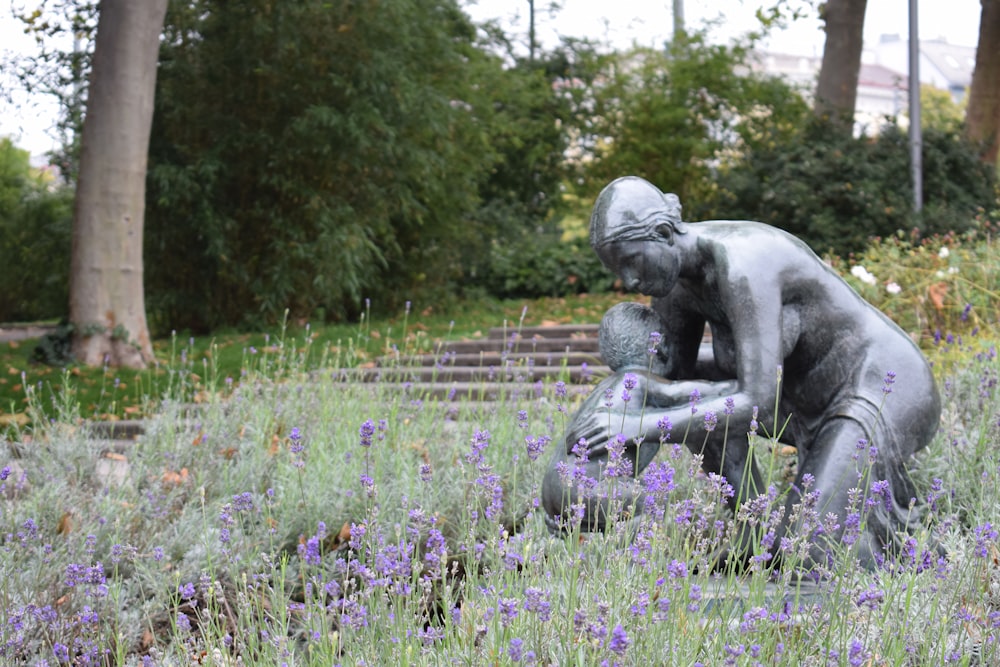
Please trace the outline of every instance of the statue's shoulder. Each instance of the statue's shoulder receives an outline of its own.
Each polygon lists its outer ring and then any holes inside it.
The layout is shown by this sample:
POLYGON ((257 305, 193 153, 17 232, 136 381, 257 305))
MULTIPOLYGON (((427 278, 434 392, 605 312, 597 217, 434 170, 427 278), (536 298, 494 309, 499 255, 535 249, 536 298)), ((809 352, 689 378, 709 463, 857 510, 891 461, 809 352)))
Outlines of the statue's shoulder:
POLYGON ((812 253, 808 246, 794 235, 780 228, 762 222, 749 220, 708 220, 689 223, 687 229, 691 230, 700 237, 719 241, 725 248, 756 256, 774 249, 792 247, 812 253))

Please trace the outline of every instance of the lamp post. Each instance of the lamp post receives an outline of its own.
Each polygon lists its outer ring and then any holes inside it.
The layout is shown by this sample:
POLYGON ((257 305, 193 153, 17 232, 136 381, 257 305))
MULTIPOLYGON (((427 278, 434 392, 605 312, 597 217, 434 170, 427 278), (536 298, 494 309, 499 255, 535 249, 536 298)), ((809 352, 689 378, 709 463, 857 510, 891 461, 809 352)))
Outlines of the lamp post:
POLYGON ((919 48, 917 0, 909 0, 909 114, 910 118, 909 129, 909 137, 911 157, 911 172, 913 187, 913 202, 915 212, 919 213, 922 208, 922 139, 920 109, 919 48))

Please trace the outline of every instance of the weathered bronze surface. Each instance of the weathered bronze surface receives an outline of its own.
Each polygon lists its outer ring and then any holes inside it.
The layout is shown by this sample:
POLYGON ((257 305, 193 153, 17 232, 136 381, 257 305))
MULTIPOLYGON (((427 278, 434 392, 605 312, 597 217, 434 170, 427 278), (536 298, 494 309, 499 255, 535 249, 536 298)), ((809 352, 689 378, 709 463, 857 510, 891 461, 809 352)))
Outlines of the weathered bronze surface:
MULTIPOLYGON (((771 433, 783 428, 781 440, 798 448, 798 475, 786 504, 789 510, 812 491, 819 518, 834 513, 837 527, 816 537, 809 557, 818 564, 826 561, 831 541, 848 541, 864 565, 872 568, 919 519, 915 489, 906 471, 906 462, 932 439, 940 418, 940 399, 928 363, 909 337, 876 308, 872 307, 801 241, 777 228, 753 221, 682 222, 680 202, 639 177, 625 177, 608 184, 596 201, 590 224, 591 244, 604 264, 630 289, 652 297, 652 308, 660 317, 660 348, 653 373, 643 369, 645 362, 628 372, 639 380, 628 402, 604 400, 606 391, 620 398, 625 372, 621 370, 600 384, 575 415, 546 475, 541 498, 552 526, 580 521, 584 530, 602 529, 608 519, 606 502, 598 497, 582 498, 579 484, 558 473, 585 453, 587 477, 598 481, 606 474, 609 442, 624 435, 630 475, 642 471, 655 456, 663 433, 657 424, 669 420, 674 434, 688 433, 687 447, 702 457, 704 471, 722 474, 737 492, 729 503, 733 508, 765 491, 765 481, 749 456, 747 433, 752 422, 771 433), (851 496, 873 497, 880 498, 865 516, 865 530, 854 536, 855 515, 864 511, 851 496), (712 333, 712 363, 698 360, 706 323, 712 333), (727 416, 731 428, 706 430, 705 415, 727 416), (582 516, 570 516, 573 503, 583 504, 582 516), (691 408, 691 394, 700 395, 696 413, 691 408)), ((811 528, 787 517, 775 539, 776 557, 784 533, 811 528)), ((625 500, 626 510, 641 511, 642 498, 625 500)))

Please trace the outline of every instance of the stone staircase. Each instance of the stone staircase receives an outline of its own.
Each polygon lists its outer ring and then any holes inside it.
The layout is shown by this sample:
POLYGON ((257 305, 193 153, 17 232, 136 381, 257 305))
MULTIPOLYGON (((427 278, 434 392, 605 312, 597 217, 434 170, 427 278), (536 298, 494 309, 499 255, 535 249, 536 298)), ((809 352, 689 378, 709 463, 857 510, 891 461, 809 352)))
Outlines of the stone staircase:
POLYGON ((391 383, 408 389, 426 399, 475 400, 495 400, 503 396, 537 390, 539 381, 564 381, 571 393, 587 393, 592 385, 610 372, 599 355, 596 323, 523 327, 515 330, 498 327, 492 329, 481 339, 441 342, 433 353, 381 357, 373 368, 362 369, 351 374, 350 379, 356 381, 391 383))

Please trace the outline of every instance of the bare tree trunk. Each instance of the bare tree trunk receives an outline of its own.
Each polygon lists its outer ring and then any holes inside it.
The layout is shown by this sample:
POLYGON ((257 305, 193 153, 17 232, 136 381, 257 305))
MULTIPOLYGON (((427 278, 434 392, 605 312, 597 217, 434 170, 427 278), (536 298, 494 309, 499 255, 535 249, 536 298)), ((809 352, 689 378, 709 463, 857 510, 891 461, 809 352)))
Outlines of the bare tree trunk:
POLYGON ((981 0, 982 9, 975 67, 970 88, 966 117, 966 134, 968 138, 985 146, 980 158, 985 162, 996 165, 1000 143, 1000 0, 981 0))
POLYGON ((153 358, 145 312, 143 284, 143 232, 145 184, 159 46, 168 0, 102 0, 82 136, 80 164, 74 215, 70 283, 70 319, 75 327, 73 349, 76 360, 88 365, 108 364, 141 367, 153 358))
POLYGON ((863 45, 863 27, 867 0, 828 0, 821 6, 820 15, 824 22, 826 36, 821 67, 818 78, 814 108, 817 115, 852 128, 863 45))

